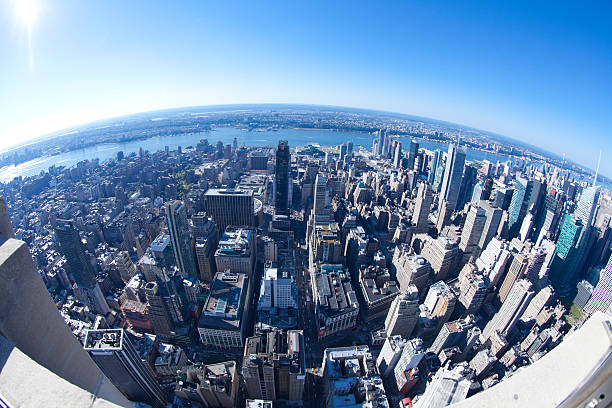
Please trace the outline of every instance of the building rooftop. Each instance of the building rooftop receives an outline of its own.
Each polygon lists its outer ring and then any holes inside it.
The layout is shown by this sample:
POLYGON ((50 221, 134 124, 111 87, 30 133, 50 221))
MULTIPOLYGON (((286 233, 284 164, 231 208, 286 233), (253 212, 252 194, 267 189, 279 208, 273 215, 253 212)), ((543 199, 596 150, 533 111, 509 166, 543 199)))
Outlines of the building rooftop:
POLYGON ((123 329, 106 329, 102 330, 88 330, 85 338, 84 345, 85 350, 90 351, 108 351, 121 350, 123 346, 123 339, 124 333, 123 329))
POLYGON ((246 274, 226 272, 217 272, 212 283, 209 295, 205 303, 199 323, 199 327, 211 327, 232 330, 236 330, 239 328, 242 311, 246 294, 248 278, 246 274))
POLYGON ((390 276, 389 271, 385 268, 369 265, 360 269, 360 280, 362 292, 365 300, 368 306, 372 306, 389 299, 392 298, 399 293, 399 288, 395 281, 390 276))
POLYGON ((225 189, 218 189, 212 188, 207 190, 207 191, 204 196, 244 196, 248 197, 249 196, 253 196, 253 191, 251 190, 247 190, 225 189))
POLYGON ((159 252, 163 252, 170 243, 170 235, 166 234, 159 234, 153 241, 150 246, 152 251, 159 252))
POLYGON ((315 279, 317 302, 320 309, 329 316, 342 313, 350 309, 358 308, 359 306, 355 292, 354 292, 347 273, 340 264, 321 264, 318 268, 315 274, 315 279))
POLYGON ((218 248, 214 256, 251 257, 251 243, 253 231, 251 229, 235 227, 229 227, 226 228, 218 244, 218 248))

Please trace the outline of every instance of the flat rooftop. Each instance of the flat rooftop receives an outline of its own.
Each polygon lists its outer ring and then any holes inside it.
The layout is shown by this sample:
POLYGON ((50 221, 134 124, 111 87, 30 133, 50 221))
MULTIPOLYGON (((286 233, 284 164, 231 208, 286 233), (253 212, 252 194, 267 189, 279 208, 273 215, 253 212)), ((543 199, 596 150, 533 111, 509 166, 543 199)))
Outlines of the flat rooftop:
POLYGON ((211 285, 210 293, 205 303, 199 323, 199 327, 207 327, 231 330, 236 330, 239 328, 241 315, 243 304, 243 299, 246 295, 248 278, 246 274, 226 272, 218 272, 215 277, 211 285))
POLYGON ((122 345, 124 333, 123 329, 106 329, 102 330, 88 330, 84 342, 84 349, 88 351, 110 351, 122 349, 122 345))
POLYGON ((253 196, 253 191, 251 190, 224 189, 223 189, 208 189, 204 196, 253 196))

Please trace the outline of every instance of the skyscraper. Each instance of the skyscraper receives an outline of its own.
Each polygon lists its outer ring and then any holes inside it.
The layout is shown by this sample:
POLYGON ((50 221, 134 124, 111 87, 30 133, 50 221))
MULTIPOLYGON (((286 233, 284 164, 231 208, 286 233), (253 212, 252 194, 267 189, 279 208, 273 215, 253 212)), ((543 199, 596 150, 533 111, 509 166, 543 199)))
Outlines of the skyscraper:
POLYGON ((502 304, 506 300, 512 288, 516 281, 523 278, 527 269, 528 263, 528 259, 526 255, 518 253, 514 255, 508 271, 502 284, 499 290, 499 300, 502 304))
POLYGON ((169 335, 172 328, 172 323, 166 309, 166 306, 161 295, 159 286, 157 282, 147 282, 144 287, 147 304, 147 314, 151 322, 151 327, 156 335, 169 335))
POLYGON ((61 251, 65 257, 68 271, 73 277, 75 281, 76 289, 79 299, 93 311, 104 315, 110 312, 108 305, 102 293, 98 283, 91 263, 85 251, 78 232, 71 221, 67 220, 57 220, 55 231, 55 235, 60 245, 61 251))
POLYGON ((185 276, 194 277, 198 277, 197 269, 189 231, 189 227, 186 209, 183 202, 177 200, 166 204, 166 213, 168 229, 172 244, 175 259, 181 273, 185 276))
POLYGON ((213 220, 208 217, 206 213, 198 213, 192 217, 193 232, 195 240, 194 246, 200 280, 211 283, 216 272, 216 265, 214 256, 218 240, 219 233, 213 220))
POLYGON ((412 140, 411 140, 409 145, 408 147, 407 164, 407 168, 412 171, 415 167, 415 161, 418 154, 419 145, 416 141, 412 140))
POLYGON ((585 227, 589 227, 593 223, 593 219, 596 212, 596 208, 599 200, 600 190, 600 186, 591 186, 583 189, 581 196, 576 209, 574 213, 575 218, 580 219, 585 227))
POLYGON ((288 214, 288 204, 289 172, 290 154, 288 142, 284 140, 279 141, 276 153, 276 163, 275 180, 276 184, 275 199, 275 209, 276 213, 285 215, 288 214))
POLYGON ((424 304, 431 314, 431 316, 438 319, 438 327, 447 322, 452 314, 454 310, 457 298, 447 284, 443 281, 438 281, 429 288, 424 304))
POLYGON ((486 217, 485 210, 480 207, 480 206, 472 204, 466 218, 465 224, 462 231, 459 247, 464 253, 464 261, 467 261, 466 256, 472 256, 477 257, 479 254, 479 249, 478 245, 486 222, 486 217))
POLYGON ((434 152, 433 159, 431 163, 430 170, 428 176, 428 180, 431 185, 433 185, 436 177, 436 172, 441 165, 442 164, 442 160, 443 154, 441 150, 437 149, 434 152))
POLYGON ((410 338, 419 317, 419 298, 418 290, 415 285, 410 285, 407 291, 399 294, 392 302, 385 321, 385 329, 387 336, 400 335, 406 339, 410 338))
POLYGON ((315 216, 324 215, 325 213, 325 208, 327 204, 327 178, 321 174, 317 174, 315 182, 314 191, 314 200, 313 209, 315 216))
POLYGON ((515 282, 507 298, 500 309, 484 328, 483 333, 483 340, 487 340, 496 330, 504 336, 508 335, 529 304, 535 293, 531 290, 532 284, 524 278, 515 282))
POLYGON ((383 147, 385 143, 385 138, 386 134, 384 129, 379 129, 378 132, 378 138, 374 140, 377 142, 376 145, 376 149, 375 153, 376 157, 381 155, 383 151, 383 147))
POLYGON ((440 195, 439 198, 439 208, 442 208, 443 201, 447 201, 446 210, 446 214, 450 215, 455 209, 458 201, 459 193, 461 186, 461 182, 465 161, 466 151, 465 147, 460 147, 454 144, 450 144, 449 146, 440 195))
POLYGON ((414 405, 414 408, 441 408, 462 401, 466 398, 472 383, 470 379, 470 375, 472 371, 467 363, 464 362, 453 366, 443 367, 438 370, 426 388, 425 391, 414 405))
POLYGON ((606 312, 612 304, 612 255, 607 263, 606 267, 602 271, 598 282, 594 289, 591 297, 585 306, 584 311, 588 313, 593 313, 597 311, 606 312))
POLYGON ((305 355, 303 333, 299 330, 291 330, 285 331, 273 330, 266 333, 246 339, 242 367, 242 373, 246 390, 250 398, 259 398, 274 401, 282 400, 291 401, 302 401, 305 381, 305 355))
POLYGON ((485 210, 486 221, 485 222, 482 233, 478 242, 478 247, 482 250, 484 249, 495 235, 500 223, 502 215, 502 211, 500 208, 493 206, 487 201, 480 201, 479 206, 485 210))
POLYGON ((113 384, 132 401, 144 402, 157 407, 162 407, 167 404, 165 395, 159 385, 151 368, 143 362, 123 329, 107 329, 105 330, 88 330, 84 343, 84 348, 113 384))
POLYGON ((416 233, 420 233, 427 232, 428 226, 428 216, 429 216, 433 199, 432 191, 430 185, 426 182, 424 182, 419 185, 414 212, 412 216, 412 222, 416 227, 416 233))
POLYGON ((227 226, 244 226, 255 227, 254 208, 254 199, 252 190, 245 191, 228 189, 209 189, 205 195, 205 204, 206 212, 213 218, 220 234, 224 232, 227 226))
POLYGON ((519 177, 516 181, 514 190, 508 210, 509 215, 508 222, 508 226, 511 238, 517 236, 518 234, 524 218, 527 212, 533 189, 533 182, 534 181, 519 177))
POLYGON ((573 282, 577 274, 581 256, 581 246, 583 245, 584 227, 581 220, 577 219, 566 213, 557 243, 556 251, 551 264, 550 277, 554 287, 560 296, 565 296, 570 293, 573 288, 573 282))
POLYGON ((399 168, 401 164, 402 158, 402 147, 401 142, 397 141, 396 144, 395 151, 394 149, 393 165, 395 168, 399 168))

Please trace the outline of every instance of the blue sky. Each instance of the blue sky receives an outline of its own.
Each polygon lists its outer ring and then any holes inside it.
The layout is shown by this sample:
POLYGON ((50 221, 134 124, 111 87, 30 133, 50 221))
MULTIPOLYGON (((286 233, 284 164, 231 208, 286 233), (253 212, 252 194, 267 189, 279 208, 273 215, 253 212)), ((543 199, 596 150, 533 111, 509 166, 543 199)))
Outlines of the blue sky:
POLYGON ((443 1, 351 2, 221 1, 168 2, 164 1, 0 0, 0 147, 80 123, 130 113, 181 106, 234 103, 308 103, 380 109, 430 117, 463 124, 526 141, 594 168, 600 148, 603 152, 602 174, 612 175, 612 2, 551 2, 514 0, 509 2, 443 1), (14 12, 18 1, 34 2, 38 11, 32 29, 30 54, 27 24, 14 12))

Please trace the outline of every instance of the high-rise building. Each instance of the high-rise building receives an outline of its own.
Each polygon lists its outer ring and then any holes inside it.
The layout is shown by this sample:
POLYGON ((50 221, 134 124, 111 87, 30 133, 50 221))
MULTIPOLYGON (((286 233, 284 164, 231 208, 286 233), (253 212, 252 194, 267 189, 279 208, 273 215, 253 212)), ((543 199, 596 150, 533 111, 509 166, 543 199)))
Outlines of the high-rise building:
POLYGON ((508 221, 508 226, 511 238, 517 236, 523 221, 529 208, 528 208, 531 198, 534 185, 533 180, 519 177, 516 181, 514 190, 510 204, 508 208, 508 212, 509 216, 508 221))
POLYGON ((581 280, 577 285, 577 292, 573 302, 579 309, 583 310, 586 305, 592 296, 594 289, 592 284, 586 280, 581 280))
POLYGON ((463 362, 453 366, 443 367, 437 371, 431 381, 427 386, 424 392, 413 406, 415 408, 442 408, 464 400, 466 398, 472 383, 471 377, 472 371, 467 363, 463 362))
POLYGON ((607 312, 612 304, 612 255, 607 263, 606 267, 602 271, 598 282, 594 289, 591 297, 585 306, 584 311, 588 313, 595 313, 596 311, 607 312))
POLYGON ((84 348, 113 384, 132 401, 144 402, 157 407, 162 407, 167 405, 166 397, 156 379, 151 367, 143 362, 123 329, 106 329, 104 330, 88 330, 84 342, 84 348))
POLYGON ((295 281, 292 275, 287 271, 282 271, 277 268, 267 267, 264 271, 262 278, 258 308, 275 308, 280 309, 297 308, 297 289, 295 281))
POLYGON ((478 245, 483 232, 486 221, 486 217, 485 210, 478 206, 472 204, 468 213, 466 219, 462 232, 459 247, 464 252, 464 260, 467 261, 466 257, 473 256, 476 258, 479 254, 479 249, 478 245))
POLYGON ((406 290, 396 296, 389 309, 385 322, 385 329, 387 336, 400 335, 405 339, 409 339, 417 322, 419 315, 419 292, 415 285, 410 285, 406 290))
POLYGON ((480 201, 479 206, 484 209, 486 218, 482 233, 478 242, 478 247, 482 250, 484 250, 488 244, 495 235, 500 223, 502 215, 502 210, 499 208, 492 205, 487 201, 480 201))
POLYGON ((600 194, 600 186, 589 186, 583 190, 579 201, 576 209, 574 213, 575 218, 581 220, 584 226, 591 226, 593 222, 594 217, 598 203, 600 194))
POLYGON ((409 146, 408 145, 407 163, 407 167, 410 171, 415 169, 415 163, 418 153, 419 148, 419 144, 414 140, 411 140, 409 146))
POLYGON ((205 205, 206 211, 214 220, 220 234, 224 232, 227 226, 242 226, 255 227, 254 208, 254 199, 252 190, 215 189, 209 189, 205 195, 205 205))
POLYGON ((489 243, 476 261, 476 267, 489 281, 492 286, 496 286, 501 278, 503 277, 509 266, 509 261, 511 262, 513 258, 507 242, 494 237, 489 243))
POLYGON ((497 359, 492 353, 490 349, 485 348, 477 353, 469 363, 470 367, 474 370, 474 375, 480 379, 484 378, 489 371, 495 363, 497 359))
POLYGON ((166 211, 167 225, 176 262, 182 275, 190 277, 198 277, 198 273, 195 260, 189 229, 189 225, 187 215, 186 208, 183 202, 176 200, 166 204, 166 211))
POLYGON ((357 317, 359 310, 359 304, 357 298, 350 281, 348 273, 341 264, 321 264, 311 270, 311 279, 313 283, 313 296, 315 303, 315 312, 317 320, 318 334, 320 338, 354 327, 357 321, 357 317))
POLYGON ((467 164, 464 167, 464 171, 460 186, 456 208, 460 210, 464 208, 465 204, 471 200, 474 188, 474 186, 476 183, 478 171, 474 166, 467 164))
POLYGON ((484 328, 483 333, 483 339, 487 340, 495 330, 505 336, 509 334, 520 317, 524 312, 535 293, 531 290, 532 284, 524 278, 515 282, 507 298, 502 305, 500 309, 484 328))
POLYGON ((387 377, 392 372, 400 357, 403 349, 407 342, 408 341, 398 334, 393 336, 386 337, 382 348, 376 362, 379 374, 383 377, 387 377))
POLYGON ((246 339, 242 367, 242 374, 247 393, 250 398, 264 399, 272 401, 302 401, 303 393, 305 382, 305 351, 303 333, 299 330, 291 330, 285 331, 273 330, 266 333, 246 339))
POLYGON ((170 237, 168 234, 159 234, 153 241, 150 246, 151 250, 151 254, 155 260, 156 264, 160 267, 167 268, 172 268, 176 263, 174 256, 174 252, 170 237))
POLYGON ((424 245, 421 254, 430 264, 434 274, 433 281, 445 280, 455 272, 457 260, 459 253, 459 249, 455 240, 444 236, 440 236, 434 240, 428 240, 424 245))
POLYGON ((243 273, 252 276, 255 264, 256 255, 256 233, 255 229, 228 226, 219 241, 218 248, 215 252, 216 271, 223 271, 229 270, 234 273, 243 273))
POLYGON ((394 378, 399 392, 403 394, 407 394, 420 378, 418 367, 425 354, 426 351, 423 346, 423 341, 419 338, 414 338, 405 342, 405 345, 402 347, 401 354, 393 369, 394 378))
POLYGON ((551 264, 550 271, 550 280, 560 296, 565 296, 573 290, 575 277, 577 276, 581 258, 581 253, 584 249, 585 227, 580 220, 566 213, 557 243, 556 251, 551 264))
POLYGON ((469 315, 462 319, 452 321, 444 324, 429 349, 429 351, 437 354, 444 349, 455 346, 458 346, 461 350, 465 350, 468 346, 469 343, 468 338, 475 337, 470 335, 471 330, 472 331, 479 334, 480 330, 476 325, 475 319, 473 315, 469 315))
POLYGON ((369 265, 365 266, 361 266, 359 270, 359 284, 361 292, 361 317, 363 321, 369 322, 380 317, 385 316, 393 300, 399 292, 399 288, 395 281, 391 277, 389 271, 385 268, 375 265, 369 265))
POLYGON ((213 279, 216 272, 216 263, 214 257, 218 240, 219 233, 213 220, 204 213, 199 213, 192 216, 192 223, 194 239, 195 239, 194 246, 200 280, 210 283, 213 279))
POLYGON ((433 200, 432 190, 429 184, 424 182, 419 185, 414 212, 412 215, 412 222, 416 227, 415 233, 423 233, 428 231, 428 220, 433 200))
POLYGON ((402 146, 401 142, 397 141, 396 142, 396 146, 393 155, 393 166, 398 169, 401 165, 402 159, 402 146))
POLYGON ((227 272, 217 272, 211 286, 209 295, 204 305, 198 324, 198 331, 203 345, 219 348, 242 348, 246 334, 247 326, 246 321, 248 309, 250 302, 248 292, 248 278, 246 274, 227 272))
POLYGON ((378 134, 379 135, 378 140, 378 146, 377 155, 384 157, 388 154, 390 143, 390 139, 385 129, 379 129, 378 134))
POLYGON ((447 284, 443 281, 439 281, 430 286, 425 299, 424 304, 429 311, 432 317, 438 319, 438 327, 447 322, 452 314, 453 313, 456 301, 456 297, 447 284))
POLYGON ((97 281, 94 270, 89 258, 86 253, 80 238, 79 233, 74 226, 73 222, 68 220, 56 220, 55 235, 60 245, 61 252, 65 257, 68 270, 74 279, 77 294, 80 300, 90 308, 94 312, 106 315, 110 310, 103 294, 97 281))
POLYGON ((153 281, 154 282, 147 282, 144 287, 147 304, 147 314, 151 322, 151 327, 156 334, 161 335, 169 335, 172 329, 172 322, 170 318, 164 301, 158 283, 153 281))
POLYGON ((289 205, 288 200, 289 178, 289 174, 290 154, 288 142, 284 140, 279 141, 276 153, 275 185, 276 189, 275 194, 275 209, 276 213, 285 215, 288 214, 289 205))
POLYGON ((466 151, 465 147, 460 147, 454 144, 450 144, 448 149, 447 160, 445 167, 443 180, 439 198, 439 208, 441 208, 443 200, 447 202, 447 213, 452 213, 457 205, 465 161, 466 151))
POLYGON ((396 277, 401 291, 407 291, 410 286, 414 285, 419 291, 423 292, 427 289, 432 270, 430 264, 424 257, 406 252, 404 252, 399 256, 393 258, 393 262, 396 272, 396 277))
POLYGON ((502 304, 506 300, 513 286, 516 281, 523 278, 526 272, 528 264, 528 259, 527 255, 521 253, 517 253, 513 255, 513 259, 510 265, 509 269, 499 290, 499 300, 502 304))
POLYGON ((346 143, 347 147, 347 155, 350 159, 352 157, 353 149, 353 143, 354 142, 350 141, 346 143))
POLYGON ((321 174, 317 174, 315 182, 314 191, 314 196, 313 211, 315 216, 324 215, 327 204, 328 199, 327 186, 327 178, 321 174))
POLYGON ((177 384, 175 391, 175 395, 186 400, 193 401, 204 407, 219 408, 233 408, 237 406, 240 389, 240 381, 236 361, 227 361, 222 363, 189 366, 183 369, 181 374, 182 378, 177 384))
POLYGON ((535 319, 545 306, 546 306, 553 300, 554 296, 554 291, 552 286, 546 286, 539 291, 533 298, 529 304, 520 318, 520 320, 524 322, 528 322, 535 319))
POLYGON ((436 176, 436 173, 438 169, 442 164, 443 153, 441 150, 437 149, 434 152, 433 159, 431 162, 430 170, 428 176, 428 181, 433 187, 436 176))
POLYGON ((329 348, 325 349, 323 359, 323 393, 325 400, 323 406, 330 408, 341 408, 349 406, 355 406, 389 408, 389 404, 387 400, 385 389, 377 370, 376 365, 368 346, 360 345, 360 346, 329 348))
MULTIPOLYGON (((473 272, 468 274, 460 279, 460 288, 459 301, 465 308, 467 313, 473 314, 478 312, 484 301, 489 289, 486 278, 478 273, 473 272)), ((466 267, 471 266, 468 263, 466 267)))

